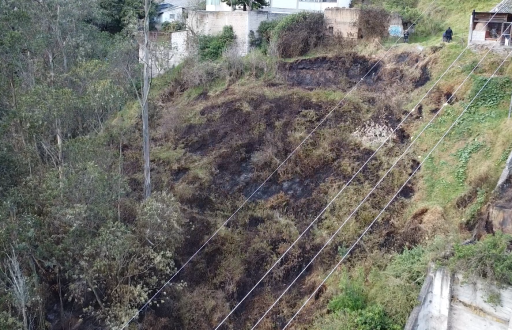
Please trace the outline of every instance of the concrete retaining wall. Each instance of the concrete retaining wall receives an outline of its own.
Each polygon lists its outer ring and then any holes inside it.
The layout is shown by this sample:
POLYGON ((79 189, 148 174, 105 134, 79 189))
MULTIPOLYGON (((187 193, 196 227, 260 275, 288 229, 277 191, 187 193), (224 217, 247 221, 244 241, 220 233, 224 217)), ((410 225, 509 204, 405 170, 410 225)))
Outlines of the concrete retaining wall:
POLYGON ((187 23, 191 28, 194 33, 199 34, 212 35, 221 33, 224 26, 232 26, 236 36, 236 40, 240 54, 245 56, 249 50, 249 31, 256 31, 262 21, 273 20, 286 15, 261 11, 238 11, 230 12, 208 11, 197 11, 190 14, 187 23))
POLYGON ((430 270, 426 279, 420 297, 420 305, 415 308, 408 321, 404 330, 512 330, 512 287, 496 287, 479 280, 473 283, 466 282, 460 274, 453 275, 447 270, 442 268, 437 270, 430 270), (500 305, 494 305, 488 301, 489 292, 499 293, 500 305))
POLYGON ((329 32, 336 36, 340 36, 344 38, 350 38, 354 39, 358 37, 358 22, 361 11, 359 9, 341 8, 327 8, 324 13, 326 26, 329 32))

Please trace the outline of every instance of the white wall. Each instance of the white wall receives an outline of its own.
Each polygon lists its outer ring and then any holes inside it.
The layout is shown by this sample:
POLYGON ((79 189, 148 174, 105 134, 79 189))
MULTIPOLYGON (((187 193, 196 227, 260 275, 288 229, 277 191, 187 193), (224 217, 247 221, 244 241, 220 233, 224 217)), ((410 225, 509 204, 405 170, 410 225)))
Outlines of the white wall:
MULTIPOLYGON (((156 42, 150 42, 150 59, 149 59, 152 77, 158 76, 174 66, 178 65, 188 54, 188 45, 187 43, 189 31, 178 31, 170 34, 167 40, 160 40, 156 42)), ((144 49, 141 43, 139 44, 139 62, 144 62, 144 49)))

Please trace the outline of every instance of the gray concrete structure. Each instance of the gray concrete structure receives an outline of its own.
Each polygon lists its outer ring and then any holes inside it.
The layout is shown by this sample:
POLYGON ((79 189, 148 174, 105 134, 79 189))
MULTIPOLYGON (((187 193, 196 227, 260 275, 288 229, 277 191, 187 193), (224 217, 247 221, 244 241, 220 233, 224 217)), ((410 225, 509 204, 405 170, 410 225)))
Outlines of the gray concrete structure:
POLYGON ((419 305, 413 310, 404 330, 512 330, 512 287, 499 288, 487 284, 482 280, 478 280, 473 283, 465 282, 460 274, 453 275, 447 270, 443 268, 435 270, 430 270, 419 297, 419 305), (496 305, 489 302, 489 292, 499 293, 500 303, 496 305))

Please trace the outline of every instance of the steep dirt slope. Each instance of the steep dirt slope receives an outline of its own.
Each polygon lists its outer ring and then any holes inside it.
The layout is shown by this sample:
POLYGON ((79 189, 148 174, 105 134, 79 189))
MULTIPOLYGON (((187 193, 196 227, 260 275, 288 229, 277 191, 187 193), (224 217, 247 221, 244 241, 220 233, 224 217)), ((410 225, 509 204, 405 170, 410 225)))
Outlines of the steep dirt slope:
MULTIPOLYGON (((212 329, 248 291, 353 174, 400 121, 411 93, 429 80, 428 62, 425 56, 414 53, 401 53, 379 64, 363 80, 357 94, 349 96, 343 103, 284 166, 280 168, 244 207, 178 277, 187 285, 168 288, 154 316, 149 315, 147 323, 156 318, 167 329, 212 329)), ((171 190, 181 204, 187 218, 186 241, 179 253, 178 264, 185 261, 206 239, 265 179, 336 104, 342 96, 374 65, 375 61, 355 54, 342 56, 305 59, 279 65, 280 83, 249 81, 233 85, 218 93, 202 93, 192 101, 164 100, 155 113, 153 143, 153 178, 157 190, 171 190)), ((288 255, 227 322, 226 328, 242 329, 252 324, 298 273, 362 197, 366 195, 409 140, 409 133, 402 128, 391 138, 392 142, 368 164, 352 184, 315 227, 288 255)), ((319 259, 282 303, 275 307, 261 328, 276 329, 282 326, 297 305, 316 283, 311 275, 331 264, 340 247, 345 246, 360 228, 373 219, 385 202, 384 198, 393 194, 416 161, 405 158, 357 214, 354 222, 319 259)), ((402 239, 392 221, 402 213, 404 203, 414 194, 414 186, 405 189, 389 210, 365 249, 399 249, 409 244, 406 238, 402 239)), ((136 170, 138 164, 127 162, 124 170, 132 173, 133 188, 140 184, 136 170)), ((137 152, 135 148, 125 152, 129 159, 137 152)), ((417 120, 421 115, 414 115, 411 120, 417 120)))

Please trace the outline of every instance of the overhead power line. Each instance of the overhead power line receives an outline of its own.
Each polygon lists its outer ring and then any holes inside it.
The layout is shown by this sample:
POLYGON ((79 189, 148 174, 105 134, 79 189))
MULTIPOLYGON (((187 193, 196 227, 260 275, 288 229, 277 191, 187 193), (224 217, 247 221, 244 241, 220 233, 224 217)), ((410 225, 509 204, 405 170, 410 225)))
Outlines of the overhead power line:
MULTIPOLYGON (((338 192, 335 196, 321 211, 314 219, 295 240, 246 294, 231 310, 228 314, 214 329, 218 330, 234 312, 250 295, 268 275, 281 261, 296 244, 320 218, 334 202, 353 181, 356 177, 379 151, 391 138, 415 110, 418 105, 420 104, 442 79, 465 52, 469 48, 469 44, 451 64, 434 84, 403 119, 366 161, 338 192)), ((360 208, 371 194, 385 178, 411 147, 419 136, 418 136, 409 146, 406 150, 380 180, 370 192, 345 221, 338 231, 341 230, 346 223, 360 208)), ((477 65, 464 81, 451 96, 450 100, 474 71, 478 65, 477 65)), ((439 114, 446 104, 445 103, 432 120, 439 114)), ((489 54, 490 50, 489 50, 478 64, 482 62, 485 57, 489 54)), ((315 259, 325 246, 324 246, 320 252, 315 256, 313 260, 315 259)), ((310 263, 303 269, 305 269, 312 263, 310 263)), ((260 319, 256 325, 261 321, 260 319)))
POLYGON ((509 52, 506 58, 501 63, 490 78, 486 82, 465 109, 460 114, 441 138, 425 157, 401 187, 389 201, 386 205, 374 219, 351 247, 347 251, 342 258, 324 279, 321 283, 308 298, 294 315, 288 322, 282 330, 285 330, 293 321, 306 305, 314 296, 322 286, 348 256, 353 249, 361 240, 371 228, 389 206, 398 195, 400 191, 404 188, 425 162, 429 159, 430 156, 454 127, 458 124, 458 122, 487 85, 491 79, 495 77, 496 74, 506 61, 512 54, 512 52, 509 52))
MULTIPOLYGON (((220 226, 216 230, 199 248, 156 292, 128 321, 121 326, 121 330, 126 328, 165 288, 204 248, 233 218, 278 171, 304 144, 330 116, 336 109, 342 105, 344 100, 353 92, 376 67, 397 44, 403 37, 399 37, 396 41, 372 67, 368 71, 345 95, 320 121, 313 129, 299 144, 258 187, 250 196, 246 198, 230 217, 220 226)), ((416 22, 417 23, 420 19, 436 0, 433 0, 422 13, 421 13, 416 22)), ((409 31, 410 28, 406 30, 409 31)))
MULTIPOLYGON (((411 143, 406 149, 380 179, 377 183, 346 219, 341 225, 309 262, 296 277, 291 283, 274 302, 267 310, 264 314, 251 329, 255 329, 256 327, 287 292, 319 255, 332 241, 350 219, 356 214, 359 209, 366 201, 398 163, 407 153, 423 133, 437 117, 448 103, 452 99, 456 93, 469 78, 474 71, 490 52, 490 48, 485 55, 473 69, 463 82, 459 86, 449 99, 433 117, 411 143)), ((338 196, 337 194, 331 201, 331 204, 338 196)))

